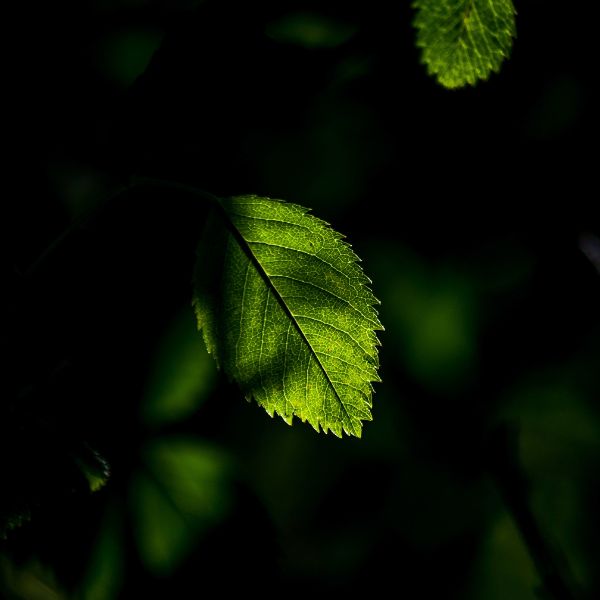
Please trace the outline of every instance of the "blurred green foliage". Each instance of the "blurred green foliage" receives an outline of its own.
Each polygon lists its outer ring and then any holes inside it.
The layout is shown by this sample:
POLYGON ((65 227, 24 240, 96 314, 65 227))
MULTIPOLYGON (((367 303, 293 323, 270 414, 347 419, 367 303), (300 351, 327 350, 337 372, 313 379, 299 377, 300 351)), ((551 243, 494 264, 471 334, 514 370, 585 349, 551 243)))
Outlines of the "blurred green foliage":
POLYGON ((98 60, 99 68, 106 76, 122 86, 127 86, 133 83, 136 78, 144 72, 154 53, 160 45, 162 38, 162 32, 150 29, 142 29, 138 30, 130 30, 112 34, 105 39, 98 48, 98 60))
POLYGON ((448 265, 429 265, 420 261, 418 257, 395 246, 376 248, 374 253, 369 255, 381 277, 382 309, 391 344, 398 345, 392 351, 398 352, 401 361, 420 384, 436 391, 450 391, 463 388, 477 368, 477 329, 479 317, 478 299, 474 282, 468 279, 460 270, 448 265), (395 271, 395 277, 385 275, 395 271))
POLYGON ((266 31, 268 36, 279 42, 295 44, 308 48, 324 48, 337 46, 349 40, 356 31, 356 27, 340 21, 336 21, 318 13, 310 13, 300 12, 287 14, 277 20, 267 24, 266 31))
POLYGON ((435 76, 440 84, 450 89, 476 84, 480 80, 486 80, 492 72, 498 72, 504 60, 510 55, 513 39, 516 35, 515 15, 516 11, 512 0, 471 0, 467 2, 463 0, 414 0, 412 4, 416 11, 414 24, 417 29, 417 44, 422 51, 422 61, 431 75, 435 76))
POLYGON ((169 327, 159 347, 147 386, 146 396, 141 406, 143 421, 149 425, 162 425, 190 417, 209 396, 215 386, 217 375, 213 359, 208 353, 201 336, 196 329, 193 312, 188 309, 177 315, 169 327))
POLYGON ((145 565, 152 571, 162 575, 171 573, 205 529, 224 517, 229 510, 231 501, 227 487, 229 466, 226 456, 215 449, 196 440, 162 438, 154 441, 143 450, 144 470, 133 475, 131 494, 131 506, 138 542, 140 555, 145 565))
POLYGON ((489 524, 489 530, 482 546, 481 553, 475 564, 473 576, 473 586, 468 597, 495 600, 510 598, 517 600, 534 600, 539 597, 539 580, 530 556, 514 523, 507 514, 502 514, 489 524))
POLYGON ((83 600, 109 600, 113 598, 118 598, 123 577, 123 569, 125 557, 122 516, 115 505, 109 505, 100 527, 88 565, 83 576, 78 596, 83 600))

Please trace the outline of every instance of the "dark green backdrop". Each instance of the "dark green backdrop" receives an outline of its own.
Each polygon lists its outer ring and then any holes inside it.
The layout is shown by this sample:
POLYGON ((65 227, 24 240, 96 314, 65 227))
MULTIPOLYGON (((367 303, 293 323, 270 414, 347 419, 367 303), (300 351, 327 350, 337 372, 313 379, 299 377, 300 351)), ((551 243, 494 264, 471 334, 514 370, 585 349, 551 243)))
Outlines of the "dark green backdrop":
POLYGON ((582 250, 600 247, 592 131, 591 21, 576 7, 557 1, 517 1, 518 40, 501 73, 473 89, 447 92, 427 76, 418 59, 408 2, 373 1, 353 8, 342 2, 235 3, 222 1, 80 0, 9 6, 3 22, 9 49, 4 79, 3 308, 0 425, 0 518, 7 536, 0 543, 0 596, 23 599, 150 597, 185 598, 239 590, 272 593, 392 593, 411 598, 533 599, 541 582, 512 517, 489 473, 498 426, 509 423, 516 442, 505 458, 528 482, 511 471, 503 480, 535 516, 565 581, 588 592, 599 587, 600 341, 600 275, 582 250), (347 235, 382 301, 382 383, 376 386, 372 423, 365 425, 362 441, 318 435, 307 426, 272 420, 215 371, 195 330, 190 301, 195 247, 203 228, 207 207, 193 195, 144 187, 118 194, 132 174, 182 181, 219 195, 254 193, 299 202, 347 235), (105 467, 111 475, 98 491, 105 467))

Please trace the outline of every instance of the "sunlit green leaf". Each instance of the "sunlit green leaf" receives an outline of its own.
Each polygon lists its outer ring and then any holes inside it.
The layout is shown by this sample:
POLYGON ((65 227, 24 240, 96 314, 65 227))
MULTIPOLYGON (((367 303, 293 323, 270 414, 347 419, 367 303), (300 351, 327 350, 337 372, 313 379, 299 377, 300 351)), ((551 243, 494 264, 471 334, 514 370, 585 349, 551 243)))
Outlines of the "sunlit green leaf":
POLYGON ((491 72, 497 72, 505 58, 509 56, 513 39, 516 34, 515 19, 515 11, 512 0, 416 0, 413 4, 417 11, 414 24, 417 29, 417 46, 422 49, 422 60, 426 65, 429 74, 434 75, 441 84, 448 88, 458 88, 468 84, 473 85, 479 80, 488 78, 491 72))
POLYGON ((358 258, 339 234, 300 206, 253 196, 244 196, 221 201, 223 225, 212 224, 214 239, 206 242, 200 252, 195 281, 196 293, 194 302, 198 320, 208 347, 228 375, 238 382, 247 398, 253 398, 271 415, 277 413, 289 424, 295 415, 312 425, 340 436, 343 432, 360 437, 363 420, 371 420, 372 382, 379 380, 376 330, 382 329, 374 306, 377 301, 367 286, 370 282, 358 264, 358 258))
POLYGON ((193 546, 200 534, 227 514, 230 505, 229 482, 230 465, 226 455, 209 445, 195 440, 175 438, 165 438, 149 444, 144 454, 144 469, 135 474, 131 490, 131 498, 140 556, 148 569, 159 574, 168 574, 179 564, 193 546))

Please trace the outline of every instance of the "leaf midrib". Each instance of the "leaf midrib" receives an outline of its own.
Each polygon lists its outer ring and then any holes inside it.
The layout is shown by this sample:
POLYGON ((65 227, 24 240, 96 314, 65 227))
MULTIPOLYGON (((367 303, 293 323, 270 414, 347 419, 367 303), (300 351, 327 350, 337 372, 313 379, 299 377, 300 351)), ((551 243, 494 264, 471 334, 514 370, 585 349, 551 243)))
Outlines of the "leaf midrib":
POLYGON ((252 263, 267 286, 272 292, 279 304, 293 324, 296 330, 305 344, 309 349, 312 356, 318 365, 328 384, 334 392, 336 398, 349 422, 349 426, 352 426, 352 419, 334 384, 328 374, 316 352, 312 347, 300 325, 296 319, 279 291, 268 275, 248 243, 232 221, 224 207, 219 202, 219 213, 224 220, 227 228, 252 263))

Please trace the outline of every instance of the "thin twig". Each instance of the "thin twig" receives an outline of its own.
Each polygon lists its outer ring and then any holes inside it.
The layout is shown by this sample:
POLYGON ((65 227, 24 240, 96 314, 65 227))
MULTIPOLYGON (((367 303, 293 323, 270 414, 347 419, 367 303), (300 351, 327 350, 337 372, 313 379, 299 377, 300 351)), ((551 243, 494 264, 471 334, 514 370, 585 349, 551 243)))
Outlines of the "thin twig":
POLYGON ((58 237, 53 240, 30 266, 23 272, 23 279, 29 279, 33 276, 52 254, 68 240, 72 234, 81 229, 85 224, 90 222, 115 199, 126 193, 143 186, 156 187, 161 187, 186 193, 195 195, 209 201, 214 205, 218 205, 218 197, 198 188, 177 182, 161 179, 138 176, 134 176, 131 180, 130 184, 120 188, 105 200, 94 210, 87 214, 83 215, 66 228, 58 237))

